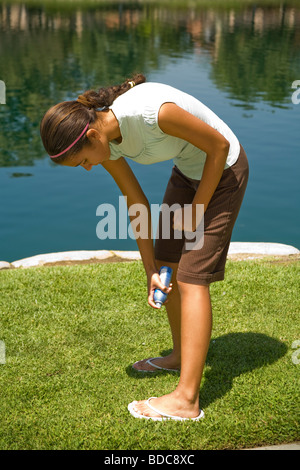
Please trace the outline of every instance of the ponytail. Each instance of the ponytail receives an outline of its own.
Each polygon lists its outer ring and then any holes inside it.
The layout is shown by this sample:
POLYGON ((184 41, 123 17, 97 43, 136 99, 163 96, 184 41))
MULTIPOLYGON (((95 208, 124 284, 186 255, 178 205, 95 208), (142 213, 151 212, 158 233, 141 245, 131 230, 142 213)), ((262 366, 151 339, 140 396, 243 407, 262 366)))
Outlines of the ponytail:
POLYGON ((111 106, 115 99, 133 87, 146 81, 145 75, 139 74, 135 74, 131 79, 127 79, 123 84, 104 88, 100 88, 98 92, 93 90, 87 91, 78 97, 77 101, 65 101, 54 106, 48 110, 41 121, 40 132, 44 147, 55 163, 61 164, 73 155, 79 152, 85 146, 91 144, 86 134, 89 125, 93 124, 97 119, 97 110, 104 110, 111 106))
POLYGON ((106 88, 101 88, 97 91, 91 90, 87 91, 78 97, 77 101, 87 107, 92 108, 106 108, 112 105, 112 104, 117 97, 123 94, 127 91, 134 86, 138 85, 145 82, 146 80, 145 76, 141 74, 135 74, 131 79, 127 79, 125 82, 120 85, 113 86, 106 88))

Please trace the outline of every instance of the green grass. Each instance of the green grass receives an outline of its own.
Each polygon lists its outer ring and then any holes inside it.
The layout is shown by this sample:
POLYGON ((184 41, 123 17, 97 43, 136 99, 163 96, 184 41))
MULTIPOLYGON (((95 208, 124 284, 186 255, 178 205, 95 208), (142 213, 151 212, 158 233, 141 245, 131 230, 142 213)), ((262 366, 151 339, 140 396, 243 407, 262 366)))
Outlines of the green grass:
POLYGON ((172 345, 165 310, 155 311, 148 306, 144 271, 140 262, 10 270, 0 272, 0 339, 6 346, 5 363, 0 364, 0 449, 100 449, 155 450, 236 449, 299 440, 299 365, 292 360, 292 343, 299 339, 299 262, 280 264, 269 261, 236 261, 227 263, 226 280, 211 286, 214 315, 213 333, 200 391, 200 405, 205 411, 205 418, 200 422, 151 422, 134 419, 127 410, 127 404, 135 399, 142 399, 166 393, 174 389, 178 381, 178 374, 159 371, 151 376, 140 376, 130 367, 134 361, 153 355, 166 354, 172 345))

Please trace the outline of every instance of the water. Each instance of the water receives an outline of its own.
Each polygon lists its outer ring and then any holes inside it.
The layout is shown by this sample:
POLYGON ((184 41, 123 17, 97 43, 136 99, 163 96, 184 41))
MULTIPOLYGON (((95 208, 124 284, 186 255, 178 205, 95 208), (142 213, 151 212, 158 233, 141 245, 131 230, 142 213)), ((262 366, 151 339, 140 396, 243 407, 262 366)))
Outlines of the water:
MULTIPOLYGON (((109 5, 86 2, 83 7, 73 3, 66 9, 63 3, 51 8, 48 2, 33 5, 0 3, 0 79, 6 84, 6 104, 0 104, 0 260, 11 261, 42 253, 73 250, 100 250, 104 249, 137 250, 136 242, 131 239, 99 240, 96 235, 97 218, 96 209, 101 203, 111 203, 118 209, 120 192, 110 176, 99 166, 87 173, 83 168, 72 169, 55 166, 45 154, 39 136, 39 122, 48 107, 65 99, 73 99, 84 90, 120 82, 135 70, 144 72, 148 80, 164 82, 196 96, 220 116, 235 132, 246 150, 250 164, 250 179, 244 202, 233 235, 232 241, 260 241, 286 243, 300 248, 299 211, 299 121, 300 105, 292 103, 292 83, 300 77, 300 8, 295 1, 291 4, 274 1, 274 6, 263 7, 258 0, 255 5, 232 2, 233 7, 220 9, 206 6, 208 1, 197 7, 184 8, 165 3, 160 6, 151 5, 147 2, 109 5)), ((147 166, 130 163, 150 203, 160 204, 173 162, 168 162, 147 166)))

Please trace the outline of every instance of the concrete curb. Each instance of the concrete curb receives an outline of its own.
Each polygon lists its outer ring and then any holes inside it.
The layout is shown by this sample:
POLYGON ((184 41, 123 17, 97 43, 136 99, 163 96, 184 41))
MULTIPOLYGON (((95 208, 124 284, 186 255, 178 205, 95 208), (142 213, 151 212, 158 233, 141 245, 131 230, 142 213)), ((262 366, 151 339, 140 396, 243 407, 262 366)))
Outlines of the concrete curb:
POLYGON ((300 442, 296 442, 294 443, 282 444, 267 446, 258 447, 249 449, 243 449, 246 450, 272 450, 270 451, 277 450, 286 450, 284 451, 291 450, 300 450, 300 442))
MULTIPOLYGON (((0 270, 16 268, 25 268, 45 266, 85 264, 142 260, 139 251, 97 250, 95 251, 83 250, 71 251, 54 253, 42 254, 19 260, 10 263, 5 261, 0 261, 0 270)), ((300 251, 295 247, 288 245, 276 243, 237 242, 231 242, 228 254, 228 259, 250 259, 261 258, 267 256, 285 256, 300 255, 300 251)))
POLYGON ((230 245, 228 255, 237 254, 249 254, 275 256, 284 256, 296 254, 299 254, 300 252, 298 249, 292 246, 278 243, 273 243, 259 242, 261 243, 253 242, 232 242, 230 245))
POLYGON ((74 251, 51 253, 43 254, 15 261, 11 263, 0 261, 0 269, 21 268, 25 268, 45 266, 63 265, 84 264, 114 262, 140 260, 141 258, 139 251, 116 251, 100 250, 96 251, 82 250, 74 251))

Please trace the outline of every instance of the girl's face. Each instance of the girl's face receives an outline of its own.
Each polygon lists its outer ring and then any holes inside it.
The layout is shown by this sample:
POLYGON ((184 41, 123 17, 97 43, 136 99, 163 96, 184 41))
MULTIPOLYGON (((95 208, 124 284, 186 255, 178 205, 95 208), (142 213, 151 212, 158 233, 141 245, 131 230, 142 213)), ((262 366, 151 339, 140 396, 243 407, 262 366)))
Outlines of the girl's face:
POLYGON ((62 165, 73 167, 82 166, 85 170, 89 171, 95 166, 105 161, 109 160, 110 155, 110 151, 109 144, 106 138, 102 136, 101 138, 93 138, 90 145, 85 146, 81 151, 74 155, 67 161, 62 165))

